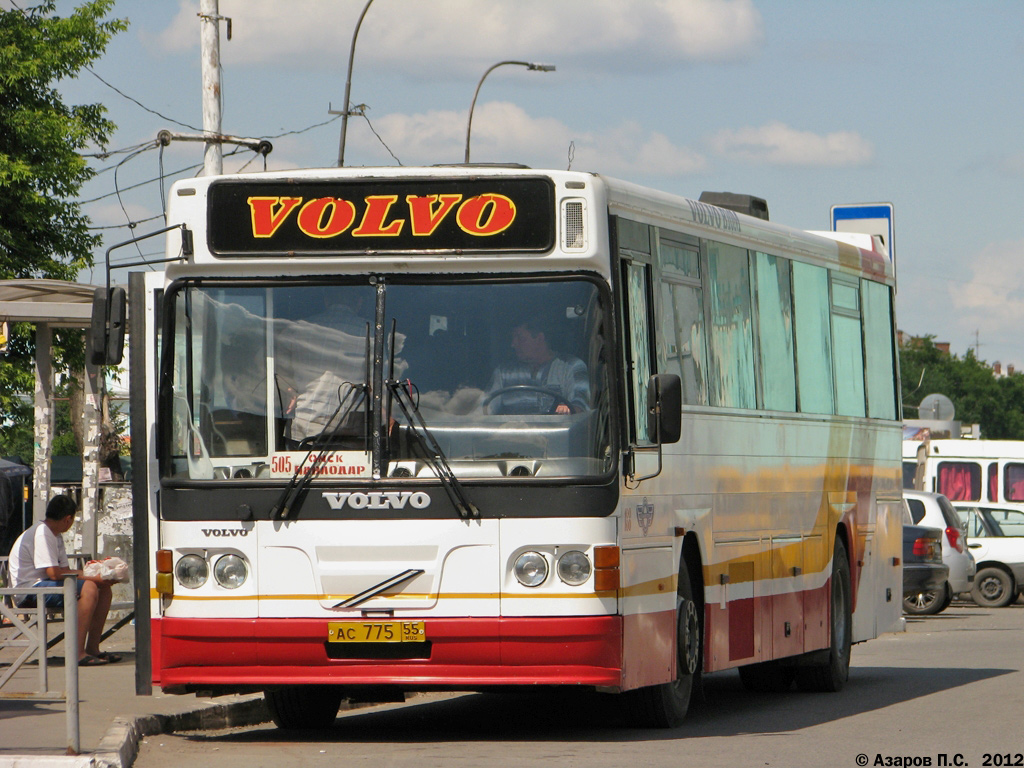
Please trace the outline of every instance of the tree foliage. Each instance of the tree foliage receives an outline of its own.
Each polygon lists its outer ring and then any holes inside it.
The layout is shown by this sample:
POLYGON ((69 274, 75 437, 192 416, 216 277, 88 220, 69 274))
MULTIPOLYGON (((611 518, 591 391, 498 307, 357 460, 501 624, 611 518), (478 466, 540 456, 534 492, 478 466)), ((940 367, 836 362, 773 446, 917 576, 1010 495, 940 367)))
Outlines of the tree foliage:
MULTIPOLYGON (((55 0, 49 0, 25 9, 0 10, 0 279, 35 278, 74 279, 82 268, 92 263, 92 249, 99 244, 76 200, 82 185, 94 175, 81 151, 89 147, 104 149, 114 128, 101 104, 66 105, 56 87, 61 80, 73 77, 101 56, 112 36, 128 26, 124 20, 103 20, 113 6, 113 0, 89 0, 65 17, 55 16, 55 0)), ((16 324, 12 329, 9 352, 0 362, 0 423, 5 434, 0 440, 0 447, 22 454, 26 432, 31 437, 31 407, 22 396, 33 391, 34 342, 29 324, 16 324)), ((54 350, 56 370, 80 369, 84 363, 82 333, 63 329, 54 334, 54 350)))
POLYGON ((983 439, 1024 439, 1024 374, 1018 373, 996 378, 988 365, 978 360, 970 350, 962 359, 935 346, 933 337, 929 336, 913 340, 900 348, 900 362, 902 382, 902 395, 906 418, 915 419, 919 417, 917 407, 926 395, 936 393, 945 395, 951 399, 956 409, 956 419, 963 424, 979 424, 983 439))
POLYGON ((103 21, 103 16, 113 7, 113 0, 94 0, 85 3, 66 18, 54 17, 55 0, 29 8, 0 11, 0 212, 0 275, 3 279, 38 277, 74 279, 81 268, 91 263, 91 252, 100 239, 88 231, 88 220, 75 200, 83 183, 95 174, 80 152, 90 146, 104 148, 114 127, 101 104, 66 106, 55 86, 60 80, 74 76, 102 54, 110 38, 127 25, 121 20, 103 21))

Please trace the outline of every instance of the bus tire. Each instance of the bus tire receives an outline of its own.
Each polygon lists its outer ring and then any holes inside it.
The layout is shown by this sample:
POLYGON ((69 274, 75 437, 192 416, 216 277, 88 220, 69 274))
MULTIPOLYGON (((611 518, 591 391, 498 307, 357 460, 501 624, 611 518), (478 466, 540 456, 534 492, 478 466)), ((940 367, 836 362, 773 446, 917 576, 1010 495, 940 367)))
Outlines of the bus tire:
POLYGON ((675 728, 683 722, 692 702, 700 689, 700 678, 703 662, 703 623, 700 606, 695 600, 685 557, 679 568, 677 595, 677 657, 676 661, 677 677, 671 682, 639 689, 626 694, 626 702, 633 721, 641 727, 660 728, 675 728))
POLYGON ((799 690, 814 692, 836 692, 841 690, 848 679, 852 641, 852 598, 849 560, 844 543, 837 536, 834 548, 832 575, 830 581, 830 633, 831 641, 827 656, 822 661, 796 667, 796 682, 799 690))
POLYGON ((328 728, 336 720, 343 696, 342 686, 330 685, 303 685, 264 690, 264 695, 272 720, 278 728, 286 730, 320 730, 328 728))

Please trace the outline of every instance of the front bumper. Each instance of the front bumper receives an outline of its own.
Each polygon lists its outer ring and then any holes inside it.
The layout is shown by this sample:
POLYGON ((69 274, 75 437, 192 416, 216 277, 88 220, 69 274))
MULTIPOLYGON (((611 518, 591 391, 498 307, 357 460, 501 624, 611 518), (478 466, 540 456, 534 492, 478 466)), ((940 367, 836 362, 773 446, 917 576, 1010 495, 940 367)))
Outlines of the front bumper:
POLYGON ((161 618, 152 620, 153 682, 163 687, 228 688, 307 684, 394 685, 408 690, 442 688, 473 690, 504 685, 568 684, 619 687, 622 680, 622 619, 618 616, 588 617, 468 618, 425 620, 426 643, 364 645, 355 651, 363 657, 336 658, 342 644, 327 642, 327 619, 201 619, 161 618))

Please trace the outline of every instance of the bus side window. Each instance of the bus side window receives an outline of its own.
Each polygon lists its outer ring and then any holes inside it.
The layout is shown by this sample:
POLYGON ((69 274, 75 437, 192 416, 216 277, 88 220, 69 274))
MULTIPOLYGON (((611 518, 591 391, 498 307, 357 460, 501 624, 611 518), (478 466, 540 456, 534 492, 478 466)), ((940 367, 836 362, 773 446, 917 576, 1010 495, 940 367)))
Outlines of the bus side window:
POLYGON ((629 366, 628 372, 631 395, 633 439, 639 444, 650 444, 651 439, 647 431, 647 385, 652 372, 650 347, 649 274, 647 264, 624 261, 625 311, 626 346, 629 366))
POLYGON ((712 405, 731 408, 752 409, 757 407, 755 384, 749 257, 746 249, 705 239, 707 254, 707 298, 710 308, 710 324, 708 329, 709 361, 708 387, 712 405))
POLYGON ((766 410, 796 412, 796 379, 795 375, 790 264, 787 260, 761 252, 755 252, 756 270, 757 316, 757 331, 760 347, 760 378, 763 406, 766 410))
POLYGON ((938 482, 938 491, 952 501, 979 501, 981 497, 981 466, 974 462, 939 462, 937 474, 938 482))
POLYGON ((1011 502, 1017 502, 1024 501, 1024 464, 1018 463, 1007 463, 1004 468, 1004 492, 1005 500, 1011 502))
POLYGON ((800 411, 805 413, 834 414, 834 400, 829 298, 828 272, 825 268, 799 262, 792 262, 794 313, 797 368, 797 387, 800 411))

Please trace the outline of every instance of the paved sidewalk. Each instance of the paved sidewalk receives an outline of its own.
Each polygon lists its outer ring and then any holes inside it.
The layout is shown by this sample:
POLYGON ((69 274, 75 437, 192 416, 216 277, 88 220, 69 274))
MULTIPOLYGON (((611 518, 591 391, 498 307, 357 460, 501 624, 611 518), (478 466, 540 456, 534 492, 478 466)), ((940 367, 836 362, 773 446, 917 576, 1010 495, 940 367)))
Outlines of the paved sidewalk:
MULTIPOLYGON (((0 768, 44 768, 48 766, 130 766, 137 752, 137 745, 142 736, 165 732, 232 726, 266 721, 268 717, 260 695, 219 697, 215 699, 198 699, 192 695, 173 696, 156 693, 151 696, 136 696, 135 690, 134 628, 129 624, 112 635, 102 646, 104 650, 121 654, 123 662, 79 669, 79 709, 81 756, 65 756, 67 746, 66 707, 64 702, 41 702, 29 700, 0 700, 0 768)), ((35 665, 25 667, 1 690, 0 694, 34 690, 39 676, 35 665)), ((48 668, 50 687, 59 693, 64 690, 63 642, 49 650, 48 658, 57 662, 48 668)), ((62 631, 62 624, 55 623, 51 637, 62 631)), ((10 664, 5 654, 0 664, 10 664)))

